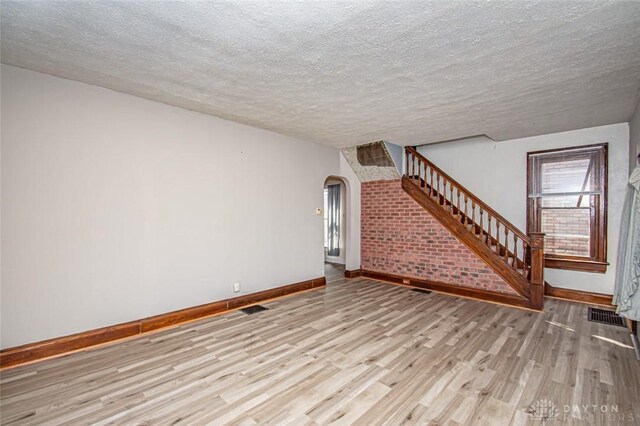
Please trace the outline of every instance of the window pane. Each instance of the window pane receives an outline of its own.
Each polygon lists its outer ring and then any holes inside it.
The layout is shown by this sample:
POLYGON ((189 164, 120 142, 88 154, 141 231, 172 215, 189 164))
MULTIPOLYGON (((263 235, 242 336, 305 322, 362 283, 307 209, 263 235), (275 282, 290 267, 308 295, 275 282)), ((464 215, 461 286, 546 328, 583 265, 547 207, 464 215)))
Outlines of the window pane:
POLYGON ((604 156, 604 147, 579 148, 539 153, 529 154, 528 161, 529 173, 529 196, 534 197, 546 194, 585 192, 600 193, 603 189, 604 180, 602 175, 604 156))
POLYGON ((541 163, 542 193, 582 192, 591 190, 590 185, 590 180, 587 175, 590 170, 589 166, 591 158, 582 158, 582 159, 548 162, 541 163))
POLYGON ((541 211, 541 220, 542 230, 545 234, 545 251, 552 254, 590 257, 590 210, 586 208, 543 208, 541 211))

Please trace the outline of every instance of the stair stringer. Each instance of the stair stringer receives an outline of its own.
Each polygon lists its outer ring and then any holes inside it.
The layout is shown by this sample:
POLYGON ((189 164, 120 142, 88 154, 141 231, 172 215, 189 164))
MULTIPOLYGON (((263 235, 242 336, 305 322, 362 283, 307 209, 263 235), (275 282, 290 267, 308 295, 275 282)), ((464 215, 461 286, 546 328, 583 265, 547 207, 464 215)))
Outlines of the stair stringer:
POLYGON ((529 283, 525 277, 514 270, 500 257, 465 227, 465 225, 445 210, 425 193, 414 181, 405 175, 402 178, 402 189, 413 199, 428 212, 449 231, 463 244, 475 254, 489 267, 494 271, 511 287, 518 293, 518 296, 525 300, 530 301, 529 283))

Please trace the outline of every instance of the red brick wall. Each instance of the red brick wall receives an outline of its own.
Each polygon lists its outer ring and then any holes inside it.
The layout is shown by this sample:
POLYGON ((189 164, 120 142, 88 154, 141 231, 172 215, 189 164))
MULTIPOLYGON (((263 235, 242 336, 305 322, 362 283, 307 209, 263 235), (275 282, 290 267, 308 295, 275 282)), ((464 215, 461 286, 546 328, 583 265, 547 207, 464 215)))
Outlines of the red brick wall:
POLYGON ((361 184, 361 253, 362 269, 367 270, 435 281, 456 285, 478 288, 507 293, 515 293, 510 286, 427 212, 402 190, 400 180, 365 182, 361 184))

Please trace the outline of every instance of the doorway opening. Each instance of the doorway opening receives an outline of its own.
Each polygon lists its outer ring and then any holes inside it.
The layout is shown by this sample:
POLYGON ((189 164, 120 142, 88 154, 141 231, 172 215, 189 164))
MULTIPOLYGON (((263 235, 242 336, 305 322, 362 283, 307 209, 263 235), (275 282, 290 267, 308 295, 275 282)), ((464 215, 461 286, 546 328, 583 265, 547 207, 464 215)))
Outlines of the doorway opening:
POLYGON ((343 265, 346 263, 346 223, 347 188, 343 179, 332 176, 326 179, 324 186, 324 255, 325 263, 343 265))

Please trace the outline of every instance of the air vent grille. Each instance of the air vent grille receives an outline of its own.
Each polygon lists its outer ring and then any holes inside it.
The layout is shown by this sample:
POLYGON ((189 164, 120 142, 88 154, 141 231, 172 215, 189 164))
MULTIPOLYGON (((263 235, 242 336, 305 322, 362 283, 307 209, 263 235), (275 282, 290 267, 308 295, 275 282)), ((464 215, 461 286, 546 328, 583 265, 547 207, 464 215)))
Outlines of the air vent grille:
POLYGON ((624 321, 622 317, 618 315, 613 311, 602 309, 590 307, 588 309, 588 320, 594 322, 618 326, 625 327, 624 321))
POLYGON ((239 310, 249 315, 255 314, 255 313, 267 310, 269 309, 261 305, 252 305, 254 306, 250 306, 243 308, 239 310))

